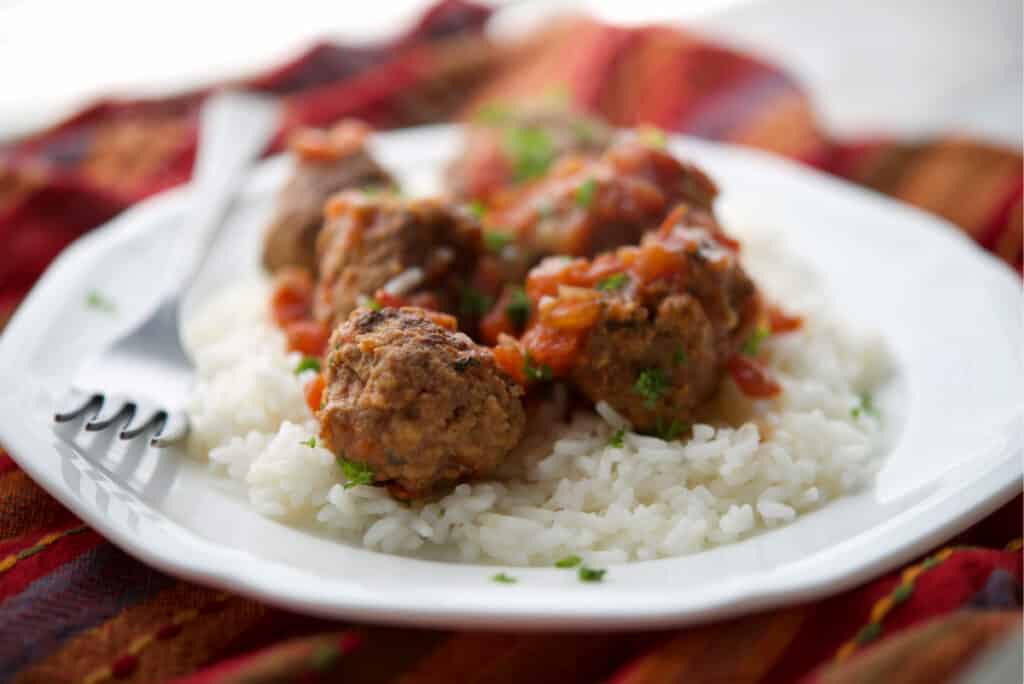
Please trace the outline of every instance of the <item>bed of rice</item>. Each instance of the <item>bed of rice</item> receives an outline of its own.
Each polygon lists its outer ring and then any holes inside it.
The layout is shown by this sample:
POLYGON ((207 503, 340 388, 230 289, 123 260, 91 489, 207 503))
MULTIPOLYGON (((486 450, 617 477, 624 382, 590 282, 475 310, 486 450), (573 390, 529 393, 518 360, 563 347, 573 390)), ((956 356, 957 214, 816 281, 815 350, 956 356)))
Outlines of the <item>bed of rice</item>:
POLYGON ((760 530, 786 524, 799 515, 869 483, 876 469, 880 424, 873 412, 852 410, 885 378, 888 359, 877 336, 857 334, 828 316, 820 282, 768 240, 745 235, 744 263, 765 291, 789 309, 806 315, 801 331, 771 337, 762 345, 770 368, 785 390, 777 400, 750 402, 727 380, 714 406, 715 424, 697 424, 687 442, 668 442, 634 433, 607 405, 578 415, 567 425, 538 414, 527 438, 494 481, 460 485, 440 501, 410 506, 393 501, 383 489, 365 486, 344 489, 342 473, 330 451, 306 445, 318 425, 304 403, 302 388, 310 374, 294 375, 298 357, 285 352, 282 335, 267 318, 267 283, 260 281, 233 286, 210 302, 187 325, 186 335, 198 363, 200 380, 191 404, 192 430, 190 450, 223 476, 234 480, 257 512, 291 524, 311 527, 374 550, 435 558, 514 565, 546 565, 570 554, 582 555, 588 563, 607 564, 685 554, 741 539, 760 530), (626 429, 621 449, 608 443, 619 428, 626 429))

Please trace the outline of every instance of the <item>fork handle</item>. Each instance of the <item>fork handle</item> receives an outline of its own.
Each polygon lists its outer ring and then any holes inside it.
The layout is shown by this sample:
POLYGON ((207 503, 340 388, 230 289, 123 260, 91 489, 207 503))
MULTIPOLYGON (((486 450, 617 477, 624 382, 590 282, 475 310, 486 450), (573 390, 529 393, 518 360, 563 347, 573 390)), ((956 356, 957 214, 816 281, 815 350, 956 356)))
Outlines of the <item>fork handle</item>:
POLYGON ((209 246, 234 198, 246 170, 259 156, 277 131, 282 106, 271 97, 249 93, 225 91, 210 96, 200 110, 198 149, 189 188, 189 205, 180 239, 176 241, 169 259, 170 270, 163 299, 176 303, 193 280, 204 260, 209 246))

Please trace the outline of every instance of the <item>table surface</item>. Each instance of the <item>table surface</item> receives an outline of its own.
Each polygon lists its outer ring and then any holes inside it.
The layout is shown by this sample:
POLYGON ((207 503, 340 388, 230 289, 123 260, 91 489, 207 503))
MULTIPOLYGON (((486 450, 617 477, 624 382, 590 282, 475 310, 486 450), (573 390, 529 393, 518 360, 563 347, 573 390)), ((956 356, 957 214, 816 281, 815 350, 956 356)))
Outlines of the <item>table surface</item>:
MULTIPOLYGON (((656 0, 490 1, 503 8, 492 28, 499 34, 515 33, 556 13, 577 9, 617 23, 673 22, 690 24, 730 44, 768 57, 799 77, 814 95, 820 117, 835 135, 886 133, 901 136, 960 131, 1019 147, 1022 139, 1022 3, 1012 0, 904 0, 895 4, 882 0, 690 0, 679 4, 656 0)), ((94 99, 107 94, 130 95, 162 94, 259 72, 294 55, 317 39, 370 41, 400 32, 430 0, 380 0, 374 3, 337 3, 332 0, 291 0, 287 3, 215 2, 188 0, 160 4, 115 0, 69 3, 59 0, 0 0, 0 64, 21 66, 0 71, 0 140, 22 135, 55 122, 94 99)))

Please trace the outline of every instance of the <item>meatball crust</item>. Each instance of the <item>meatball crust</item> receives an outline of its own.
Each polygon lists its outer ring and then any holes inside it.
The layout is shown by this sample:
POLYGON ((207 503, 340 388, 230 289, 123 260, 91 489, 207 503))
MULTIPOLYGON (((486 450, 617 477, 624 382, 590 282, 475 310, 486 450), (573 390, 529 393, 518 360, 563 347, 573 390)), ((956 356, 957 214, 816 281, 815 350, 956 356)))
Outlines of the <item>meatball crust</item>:
POLYGON ((406 302, 450 313, 457 313, 461 293, 473 270, 480 247, 480 229, 469 213, 456 210, 437 199, 404 200, 389 194, 369 196, 355 192, 346 192, 332 198, 327 207, 328 219, 317 241, 319 276, 314 303, 314 314, 318 320, 331 323, 343 321, 365 298, 370 298, 400 275, 410 278, 400 293, 406 302))
POLYGON ((305 129, 298 131, 291 141, 291 149, 298 159, 294 174, 279 194, 276 214, 264 236, 263 264, 271 273, 292 265, 315 272, 315 243, 323 222, 323 205, 331 195, 344 189, 366 187, 395 187, 395 180, 368 155, 363 142, 370 129, 359 122, 343 121, 328 131, 305 129))
POLYGON ((711 397, 716 390, 724 362, 716 353, 713 327, 699 301, 686 293, 667 296, 652 310, 629 298, 613 298, 605 302, 598 322, 591 330, 577 363, 572 369, 571 380, 580 391, 594 402, 606 400, 637 428, 648 430, 656 427, 658 415, 693 423, 693 410, 711 397), (638 381, 645 373, 655 384, 664 380, 666 390, 658 396, 638 392, 638 381))
POLYGON ((521 438, 526 424, 520 388, 495 366, 492 351, 474 344, 466 335, 450 331, 432 321, 423 310, 409 308, 374 310, 358 309, 332 333, 326 360, 326 383, 322 407, 318 413, 323 444, 339 457, 370 466, 377 484, 387 484, 394 492, 409 498, 421 498, 465 479, 492 474, 521 438))

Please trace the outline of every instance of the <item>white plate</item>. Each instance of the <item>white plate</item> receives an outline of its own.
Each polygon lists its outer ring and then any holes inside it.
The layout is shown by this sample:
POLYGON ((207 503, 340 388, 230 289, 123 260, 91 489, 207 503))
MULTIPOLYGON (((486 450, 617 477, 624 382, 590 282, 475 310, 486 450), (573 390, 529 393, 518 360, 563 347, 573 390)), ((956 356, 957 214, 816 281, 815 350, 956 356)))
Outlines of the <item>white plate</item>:
MULTIPOLYGON (((258 516, 196 464, 175 453, 109 443, 109 435, 84 435, 51 425, 52 405, 78 362, 131 323, 153 296, 168 242, 187 227, 179 224, 187 194, 176 190, 142 203, 65 251, 37 285, 0 339, 0 439, 32 478, 123 550, 166 572, 305 612, 394 623, 501 628, 630 628, 689 623, 827 595, 865 580, 913 557, 985 516, 1021 489, 1024 414, 1020 397, 1021 289, 1017 275, 973 246, 956 229, 928 215, 789 162, 754 151, 683 139, 672 142, 677 152, 705 166, 722 187, 725 221, 746 219, 783 234, 787 245, 824 274, 836 308, 860 323, 882 331, 899 367, 890 400, 892 435, 877 482, 869 491, 834 502, 786 526, 732 545, 685 557, 614 566, 602 584, 580 584, 572 573, 547 568, 515 569, 518 585, 491 583, 494 566, 454 565, 390 556, 344 545, 258 516), (95 288, 116 300, 115 315, 84 307, 85 294, 95 288)), ((256 269, 260 234, 288 164, 275 158, 253 174, 193 295, 199 300, 224 283, 256 269)), ((457 142, 458 130, 437 126, 378 136, 377 153, 414 188, 427 189, 457 142)))

